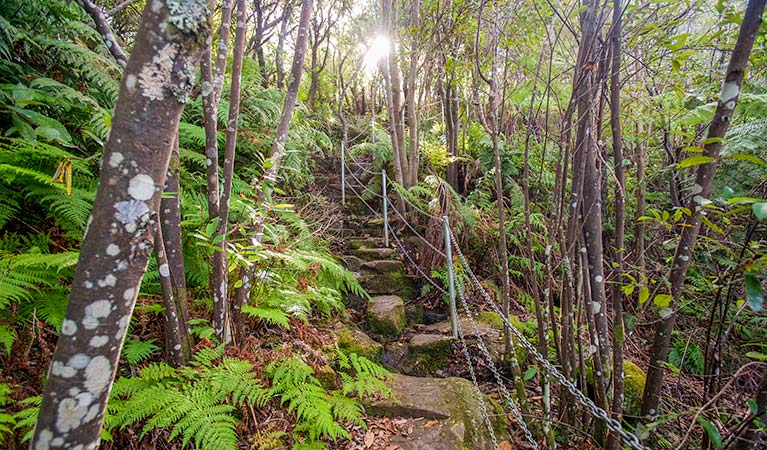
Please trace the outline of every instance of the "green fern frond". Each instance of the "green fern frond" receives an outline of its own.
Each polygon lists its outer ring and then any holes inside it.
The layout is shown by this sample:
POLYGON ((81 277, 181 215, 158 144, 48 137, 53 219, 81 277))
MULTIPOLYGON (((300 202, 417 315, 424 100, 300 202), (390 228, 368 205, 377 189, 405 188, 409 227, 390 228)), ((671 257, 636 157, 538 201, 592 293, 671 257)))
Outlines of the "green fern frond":
POLYGON ((255 307, 251 305, 244 305, 241 311, 257 319, 265 322, 270 325, 277 325, 290 330, 289 317, 285 312, 278 308, 268 307, 255 307))
POLYGON ((144 341, 136 339, 128 338, 125 342, 122 349, 121 356, 129 365, 133 366, 152 357, 153 355, 161 350, 159 346, 155 344, 156 339, 151 339, 144 341))

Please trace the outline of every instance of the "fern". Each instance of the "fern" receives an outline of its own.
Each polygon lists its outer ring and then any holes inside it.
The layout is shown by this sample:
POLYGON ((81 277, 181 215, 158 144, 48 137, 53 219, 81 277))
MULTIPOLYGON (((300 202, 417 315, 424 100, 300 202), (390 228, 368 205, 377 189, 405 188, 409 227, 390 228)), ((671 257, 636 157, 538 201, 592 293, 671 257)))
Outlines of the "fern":
POLYGON ((134 366, 141 362, 150 358, 156 353, 161 350, 160 347, 155 344, 156 339, 151 339, 144 341, 136 339, 128 338, 123 345, 121 357, 130 365, 134 366))
POLYGON ((238 449, 238 439, 235 428, 239 421, 236 417, 237 406, 247 404, 262 406, 271 399, 271 392, 261 387, 257 375, 248 361, 226 358, 219 363, 224 347, 213 349, 203 349, 198 352, 190 366, 175 369, 165 364, 152 364, 143 369, 138 377, 117 379, 110 400, 110 409, 115 413, 108 423, 108 428, 123 427, 144 421, 142 436, 154 429, 171 429, 170 440, 180 437, 183 448, 191 442, 199 449, 238 449))
POLYGON ((703 353, 699 346, 693 342, 689 342, 684 339, 675 339, 669 351, 668 360, 672 365, 678 369, 683 368, 693 375, 702 375, 704 371, 704 362, 705 358, 703 353))
POLYGON ((270 325, 277 325, 286 329, 290 329, 289 321, 289 317, 285 312, 278 308, 268 307, 255 307, 251 305, 246 305, 242 307, 242 311, 255 318, 263 321, 270 325))

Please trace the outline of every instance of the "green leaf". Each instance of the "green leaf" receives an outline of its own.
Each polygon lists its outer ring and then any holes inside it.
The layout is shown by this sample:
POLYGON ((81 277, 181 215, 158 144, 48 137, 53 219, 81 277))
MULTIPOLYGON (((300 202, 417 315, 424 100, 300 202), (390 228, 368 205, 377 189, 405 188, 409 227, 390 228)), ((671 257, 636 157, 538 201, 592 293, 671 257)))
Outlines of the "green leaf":
POLYGON ((758 414, 759 408, 755 401, 753 399, 749 399, 748 401, 747 399, 747 404, 751 413, 755 415, 758 414))
POLYGON ((654 297, 653 302, 656 305, 661 308, 667 308, 671 305, 672 297, 668 294, 659 294, 654 297))
POLYGON ((722 198, 726 201, 730 199, 734 196, 735 192, 734 189, 729 186, 725 186, 722 191, 722 195, 721 193, 722 198))
POLYGON ((752 210, 754 215, 758 220, 763 221, 767 220, 767 202, 758 202, 752 204, 752 210))
POLYGON ((695 155, 697 156, 692 156, 685 159, 681 161, 676 165, 677 169, 682 169, 711 163, 715 160, 713 157, 701 155, 695 155))
POLYGON ((732 159, 750 162, 757 165, 762 166, 767 166, 767 162, 763 159, 757 156, 748 154, 730 154, 722 156, 723 159, 732 159))
POLYGON ((537 373, 537 367, 535 366, 530 366, 525 372, 523 376, 524 380, 524 381, 528 381, 534 377, 537 373))
POLYGON ((753 360, 764 362, 767 362, 767 354, 761 353, 762 352, 750 351, 752 352, 747 352, 745 356, 753 360))
POLYGON ((760 281, 754 272, 745 272, 744 277, 744 284, 747 302, 752 311, 757 312, 761 311, 764 301, 764 293, 760 281))
POLYGON ((702 426, 708 435, 712 445, 717 450, 721 450, 723 447, 721 435, 719 433, 711 422, 699 415, 697 418, 698 423, 702 426))
POLYGON ((643 304, 647 302, 649 298, 649 291, 648 287, 642 287, 639 292, 639 296, 638 301, 639 299, 639 304, 643 304))

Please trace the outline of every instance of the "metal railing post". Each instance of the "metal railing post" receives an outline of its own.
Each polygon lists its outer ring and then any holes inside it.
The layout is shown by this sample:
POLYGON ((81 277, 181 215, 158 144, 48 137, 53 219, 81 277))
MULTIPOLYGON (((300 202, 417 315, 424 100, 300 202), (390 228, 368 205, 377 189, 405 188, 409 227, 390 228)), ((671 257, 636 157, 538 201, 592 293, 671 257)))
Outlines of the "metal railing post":
POLYGON ((341 201, 342 205, 345 205, 345 197, 346 199, 345 190, 345 144, 342 140, 341 145, 341 201))
POLYGON ((389 238, 388 215, 388 207, 387 184, 387 178, 386 171, 382 169, 382 186, 383 208, 383 213, 384 241, 385 247, 389 247, 389 238))
POLYGON ((443 216, 443 230, 445 241, 445 252, 448 271, 449 296, 450 298, 450 310, 452 330, 453 338, 458 338, 458 324, 455 289, 455 276, 452 255, 449 220, 447 216, 443 216))

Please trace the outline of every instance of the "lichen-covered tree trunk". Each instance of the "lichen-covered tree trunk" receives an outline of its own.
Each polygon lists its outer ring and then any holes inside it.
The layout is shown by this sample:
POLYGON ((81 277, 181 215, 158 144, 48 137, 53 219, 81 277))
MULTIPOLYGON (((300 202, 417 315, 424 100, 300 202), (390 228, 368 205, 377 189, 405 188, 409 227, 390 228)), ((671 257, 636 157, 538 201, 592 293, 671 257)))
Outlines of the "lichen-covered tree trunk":
POLYGON ((246 35, 246 23, 247 13, 245 0, 237 0, 236 26, 231 75, 228 119, 226 131, 226 138, 224 150, 223 176, 221 191, 218 201, 217 227, 212 237, 217 248, 214 253, 211 274, 212 296, 214 305, 213 326, 220 342, 229 342, 231 338, 229 324, 228 269, 228 257, 226 239, 226 235, 228 228, 229 208, 232 186, 241 93, 241 78, 246 35))
POLYGON ((166 355, 170 363, 176 365, 183 365, 191 355, 191 350, 193 342, 189 327, 188 293, 186 283, 182 239, 181 218, 179 200, 180 189, 179 176, 180 160, 178 146, 178 135, 175 137, 165 183, 164 194, 160 204, 160 211, 161 231, 158 235, 157 248, 158 257, 163 250, 165 262, 160 262, 159 257, 158 262, 167 322, 169 313, 175 313, 173 320, 178 331, 166 326, 166 355))
MULTIPOLYGON (((418 34, 421 28, 420 19, 420 0, 412 0, 411 7, 411 22, 410 26, 411 38, 410 61, 407 79, 406 106, 410 148, 409 149, 408 161, 409 170, 407 176, 407 182, 406 186, 414 186, 418 181, 419 157, 418 108, 416 100, 416 82, 418 74, 419 44, 418 34)), ((457 129, 455 133, 457 139, 457 129)))
POLYGON ((209 217, 214 217, 218 216, 219 200, 219 158, 217 128, 218 124, 217 108, 223 86, 230 33, 233 4, 233 0, 223 0, 221 7, 221 24, 218 32, 219 38, 215 67, 213 61, 212 41, 208 43, 201 64, 201 77, 203 104, 203 118, 206 141, 206 177, 207 183, 206 187, 208 211, 209 217))
POLYGON ((710 159, 708 163, 698 166, 696 181, 691 192, 693 196, 690 200, 688 207, 691 213, 686 219, 673 259, 670 280, 672 301, 657 323, 650 352, 650 363, 641 406, 641 415, 652 419, 657 413, 664 377, 664 362, 667 358, 677 310, 690 264, 701 225, 701 217, 706 200, 711 193, 713 181, 723 140, 739 98, 741 85, 765 6, 765 0, 749 0, 725 76, 719 96, 717 107, 709 128, 702 155, 710 159))
POLYGON ((195 71, 209 33, 209 5, 202 0, 183 2, 158 0, 147 3, 129 62, 122 80, 109 139, 105 149, 99 184, 91 218, 82 245, 66 313, 53 357, 31 446, 35 448, 79 448, 93 450, 98 447, 101 427, 120 352, 159 225, 158 211, 169 159, 182 110, 194 81, 195 71))
POLYGON ((91 0, 79 0, 82 6, 94 21, 95 26, 110 53, 122 68, 127 66, 128 58, 117 41, 101 8, 91 0))

